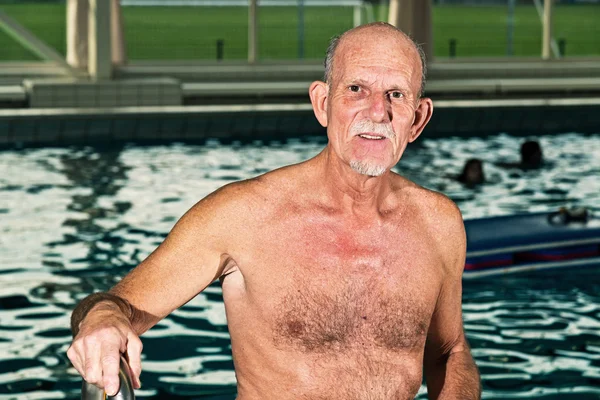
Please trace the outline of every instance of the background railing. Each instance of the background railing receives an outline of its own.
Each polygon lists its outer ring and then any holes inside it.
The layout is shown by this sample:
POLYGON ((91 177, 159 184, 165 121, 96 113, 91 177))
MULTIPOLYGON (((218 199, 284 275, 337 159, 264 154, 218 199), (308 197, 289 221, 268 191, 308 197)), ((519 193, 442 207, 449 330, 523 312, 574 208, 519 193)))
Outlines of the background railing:
MULTIPOLYGON (((245 62, 248 55, 248 7, 245 0, 121 0, 128 60, 213 61, 217 60, 245 62)), ((472 1, 436 0, 433 5, 432 18, 435 57, 439 59, 449 58, 462 59, 477 57, 541 57, 542 26, 535 0, 472 1)), ((258 61, 283 60, 322 59, 329 39, 355 25, 357 9, 363 21, 387 19, 388 1, 344 0, 259 0, 258 61)), ((554 9, 554 51, 565 57, 600 56, 600 0, 565 0, 556 2, 554 9)), ((0 9, 35 34, 62 55, 66 53, 65 1, 53 0, 0 0, 0 9)), ((37 57, 0 29, 0 61, 17 61, 37 60, 37 57)))

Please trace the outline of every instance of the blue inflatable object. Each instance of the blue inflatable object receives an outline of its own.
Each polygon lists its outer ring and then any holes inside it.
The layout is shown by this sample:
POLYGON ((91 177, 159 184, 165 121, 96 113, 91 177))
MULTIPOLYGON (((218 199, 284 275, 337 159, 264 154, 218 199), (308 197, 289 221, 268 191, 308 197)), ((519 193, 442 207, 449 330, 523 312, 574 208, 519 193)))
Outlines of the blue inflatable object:
POLYGON ((569 210, 562 208, 556 212, 537 213, 466 220, 465 225, 467 236, 467 256, 463 277, 466 279, 554 268, 571 268, 594 265, 600 265, 600 218, 595 218, 585 209, 577 209, 569 210))

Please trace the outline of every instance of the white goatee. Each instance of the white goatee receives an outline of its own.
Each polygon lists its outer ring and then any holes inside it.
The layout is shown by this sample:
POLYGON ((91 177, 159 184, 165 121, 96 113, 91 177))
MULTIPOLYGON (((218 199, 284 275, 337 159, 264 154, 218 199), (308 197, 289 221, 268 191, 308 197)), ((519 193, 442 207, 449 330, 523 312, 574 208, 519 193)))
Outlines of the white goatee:
POLYGON ((366 162, 362 162, 358 160, 351 160, 350 163, 350 167, 356 172, 360 174, 375 177, 381 176, 386 170, 384 167, 377 165, 371 165, 366 162))

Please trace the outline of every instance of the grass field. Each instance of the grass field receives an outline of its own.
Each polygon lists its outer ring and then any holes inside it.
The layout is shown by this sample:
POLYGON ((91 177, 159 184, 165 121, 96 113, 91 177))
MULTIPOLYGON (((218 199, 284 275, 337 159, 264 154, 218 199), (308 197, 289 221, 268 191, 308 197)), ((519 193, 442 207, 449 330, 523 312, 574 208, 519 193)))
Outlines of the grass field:
MULTIPOLYGON (((215 60, 217 40, 224 40, 224 60, 244 60, 247 56, 247 7, 123 7, 123 14, 129 58, 135 60, 151 59, 162 60, 215 60)), ((457 57, 490 56, 505 56, 507 51, 507 7, 485 6, 446 6, 433 7, 435 53, 436 57, 448 57, 450 39, 456 39, 457 57)), ((555 6, 554 38, 566 40, 566 55, 600 55, 600 5, 580 5, 576 6, 555 6)), ((290 7, 260 7, 259 55, 261 59, 296 59, 298 55, 298 22, 297 9, 290 7)), ((0 4, 0 8, 36 34, 61 53, 65 54, 65 4, 0 4)), ((347 7, 307 7, 305 11, 304 56, 309 59, 323 58, 329 37, 352 27, 352 9, 347 7)), ((516 7, 513 49, 515 56, 539 56, 541 47, 541 25, 535 9, 532 5, 516 7)), ((0 60, 33 60, 37 58, 0 30, 0 60)), ((375 9, 375 15, 381 15, 380 10, 375 9)))

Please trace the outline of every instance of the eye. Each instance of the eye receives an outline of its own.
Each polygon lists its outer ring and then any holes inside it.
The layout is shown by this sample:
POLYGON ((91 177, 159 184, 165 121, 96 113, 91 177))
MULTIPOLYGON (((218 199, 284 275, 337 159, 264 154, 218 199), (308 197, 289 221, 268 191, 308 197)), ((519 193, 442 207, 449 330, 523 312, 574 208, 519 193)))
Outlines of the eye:
POLYGON ((395 99, 399 99, 404 97, 403 93, 399 91, 394 91, 389 94, 390 98, 395 99))
POLYGON ((350 91, 355 92, 359 92, 360 90, 360 86, 356 85, 353 85, 349 86, 350 91))

